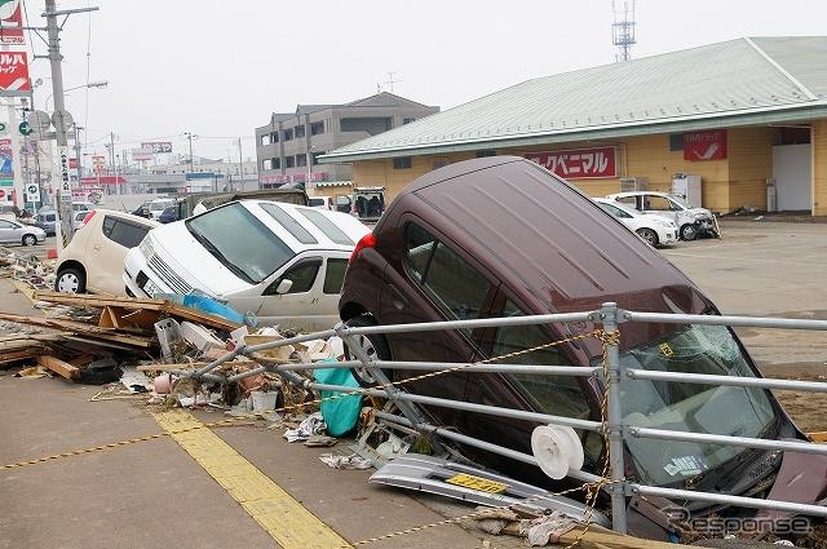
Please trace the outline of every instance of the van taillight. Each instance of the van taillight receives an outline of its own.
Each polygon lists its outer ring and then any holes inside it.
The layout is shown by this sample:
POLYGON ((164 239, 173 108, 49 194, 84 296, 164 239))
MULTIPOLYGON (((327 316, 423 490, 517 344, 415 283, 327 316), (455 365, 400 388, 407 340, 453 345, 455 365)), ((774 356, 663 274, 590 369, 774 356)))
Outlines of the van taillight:
POLYGON ((82 224, 85 225, 89 223, 94 216, 96 212, 95 210, 91 210, 83 219, 82 224))
POLYGON ((374 248, 376 243, 376 239, 374 233, 369 233, 359 240, 356 245, 348 261, 348 265, 351 265, 356 259, 361 251, 366 248, 374 248))

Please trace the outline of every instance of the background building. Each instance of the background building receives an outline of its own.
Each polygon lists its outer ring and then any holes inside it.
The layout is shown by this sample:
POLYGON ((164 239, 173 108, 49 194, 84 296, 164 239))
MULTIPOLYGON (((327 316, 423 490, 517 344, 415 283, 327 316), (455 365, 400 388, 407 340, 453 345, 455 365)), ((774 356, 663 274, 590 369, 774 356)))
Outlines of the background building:
POLYGON ((314 185, 338 182, 350 182, 352 175, 350 164, 344 163, 330 163, 323 166, 318 166, 318 157, 338 148, 410 123, 438 112, 440 107, 426 106, 387 92, 381 92, 376 95, 341 105, 299 105, 294 113, 272 113, 269 124, 255 129, 259 180, 262 187, 277 187, 286 183, 309 183, 308 190, 314 185))
POLYGON ((530 158, 595 196, 637 188, 670 191, 674 180, 688 174, 701 181, 703 206, 723 214, 748 207, 763 210, 804 210, 816 215, 827 215, 827 37, 776 37, 772 38, 745 38, 649 57, 530 80, 405 126, 328 152, 321 160, 321 164, 351 162, 355 185, 385 185, 389 199, 416 177, 446 164, 479 156, 511 154, 530 158))

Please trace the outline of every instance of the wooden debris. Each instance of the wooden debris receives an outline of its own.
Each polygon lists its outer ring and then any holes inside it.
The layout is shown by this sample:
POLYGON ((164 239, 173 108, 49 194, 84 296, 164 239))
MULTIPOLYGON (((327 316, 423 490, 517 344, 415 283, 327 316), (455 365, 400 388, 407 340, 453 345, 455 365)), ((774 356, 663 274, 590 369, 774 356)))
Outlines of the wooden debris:
POLYGON ((39 291, 35 295, 36 299, 51 303, 58 303, 80 307, 93 307, 102 309, 107 306, 132 311, 136 310, 155 311, 174 317, 194 322, 217 329, 228 331, 236 330, 240 325, 218 316, 191 308, 166 300, 106 296, 90 294, 66 294, 54 292, 39 291))
POLYGON ((81 322, 49 318, 20 315, 8 313, 0 313, 0 320, 6 320, 19 323, 54 328, 67 332, 91 336, 97 339, 119 343, 135 347, 148 348, 153 344, 151 339, 145 337, 123 334, 115 329, 96 326, 81 322))
POLYGON ((81 370, 73 365, 60 359, 50 355, 39 355, 37 359, 38 364, 50 370, 67 379, 75 379, 80 377, 81 370))

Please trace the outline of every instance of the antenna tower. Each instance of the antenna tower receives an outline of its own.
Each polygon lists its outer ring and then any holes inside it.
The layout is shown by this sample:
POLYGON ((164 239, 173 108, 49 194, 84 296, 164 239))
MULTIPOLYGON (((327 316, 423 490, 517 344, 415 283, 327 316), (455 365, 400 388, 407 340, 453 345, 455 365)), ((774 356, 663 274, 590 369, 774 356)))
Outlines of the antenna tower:
POLYGON ((614 15, 614 21, 612 27, 612 31, 613 45, 618 46, 618 52, 616 55, 616 61, 628 61, 631 57, 630 52, 631 46, 636 43, 635 36, 635 0, 623 0, 621 1, 613 0, 612 4, 614 15))

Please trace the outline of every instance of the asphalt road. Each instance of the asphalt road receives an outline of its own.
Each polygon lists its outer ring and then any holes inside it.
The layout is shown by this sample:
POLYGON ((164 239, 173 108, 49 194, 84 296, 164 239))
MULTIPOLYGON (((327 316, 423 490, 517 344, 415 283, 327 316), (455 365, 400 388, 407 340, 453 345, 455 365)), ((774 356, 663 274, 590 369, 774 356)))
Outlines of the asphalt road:
MULTIPOLYGON (((8 470, 2 466, 48 455, 163 432, 156 415, 139 400, 88 401, 100 388, 75 384, 59 379, 20 379, 0 369, 0 539, 0 548, 37 547, 279 547, 274 539, 232 494, 185 451, 183 444, 166 437, 8 470)), ((696 281, 726 314, 765 315, 827 319, 827 291, 822 287, 827 260, 827 225, 739 222, 724 222, 724 239, 682 243, 662 253, 696 281)), ((400 491, 366 484, 370 471, 335 471, 316 459, 329 450, 287 444, 277 432, 256 425, 212 430, 226 443, 336 533, 352 543, 432 523, 469 512, 471 507, 454 505, 432 497, 411 497, 400 491)), ((800 372, 809 368, 814 376, 827 374, 827 340, 809 332, 770 334, 748 331, 742 334, 747 347, 763 368, 800 372)), ((366 543, 365 547, 523 547, 523 542, 512 538, 491 536, 449 524, 366 543)), ((7 280, 0 280, 0 309, 11 313, 38 314, 7 280)), ((204 422, 224 418, 219 413, 200 412, 197 417, 204 422)), ((347 454, 344 442, 332 450, 347 454)))

